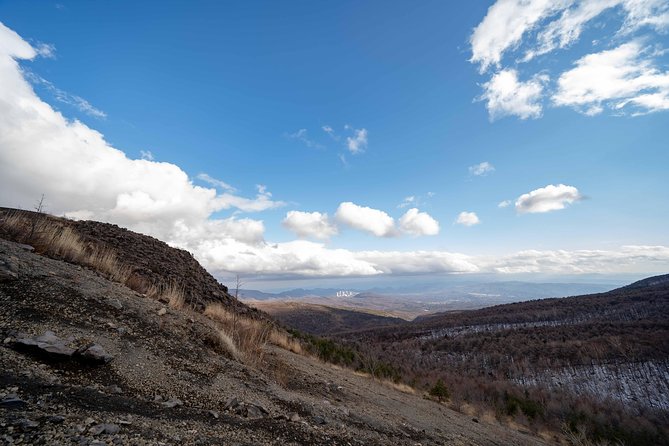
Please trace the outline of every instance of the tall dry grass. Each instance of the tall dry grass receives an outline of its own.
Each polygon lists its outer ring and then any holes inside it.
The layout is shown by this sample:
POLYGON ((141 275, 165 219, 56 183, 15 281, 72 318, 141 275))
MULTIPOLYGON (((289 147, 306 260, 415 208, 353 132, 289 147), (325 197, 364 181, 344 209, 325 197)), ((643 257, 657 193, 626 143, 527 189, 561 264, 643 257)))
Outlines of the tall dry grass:
POLYGON ((15 241, 33 246, 36 252, 52 257, 89 267, 105 275, 112 280, 123 283, 127 281, 131 273, 131 269, 119 262, 116 253, 111 249, 91 244, 86 244, 65 221, 43 215, 26 216, 18 212, 5 212, 0 217, 0 230, 11 237, 15 241))
POLYGON ((217 323, 221 332, 229 338, 238 352, 238 358, 248 364, 261 365, 265 352, 265 348, 268 343, 302 355, 303 351, 299 341, 292 338, 285 332, 269 321, 246 317, 230 311, 220 303, 214 303, 206 306, 204 314, 217 323))
POLYGON ((11 240, 33 246, 36 252, 51 257, 88 267, 103 274, 111 280, 121 283, 136 291, 153 298, 167 302, 170 308, 182 310, 186 307, 185 289, 175 283, 150 283, 145 279, 133 274, 133 268, 120 262, 115 251, 107 247, 89 243, 85 243, 66 221, 55 217, 39 214, 25 214, 19 211, 0 213, 0 232, 6 234, 11 240))

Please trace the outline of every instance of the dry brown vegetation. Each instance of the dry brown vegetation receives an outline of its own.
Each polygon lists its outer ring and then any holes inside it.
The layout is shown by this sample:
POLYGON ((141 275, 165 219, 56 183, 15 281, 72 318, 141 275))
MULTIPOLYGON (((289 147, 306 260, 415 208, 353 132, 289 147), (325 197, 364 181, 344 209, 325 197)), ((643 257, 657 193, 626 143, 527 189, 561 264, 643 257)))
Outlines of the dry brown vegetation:
POLYGON ((123 284, 136 291, 144 294, 148 297, 166 302, 173 309, 183 309, 186 305, 183 287, 173 282, 149 283, 135 274, 133 268, 120 261, 117 254, 114 250, 102 245, 84 241, 69 224, 69 220, 43 214, 27 213, 19 211, 0 213, 0 234, 13 241, 32 246, 36 253, 86 267, 98 272, 110 280, 123 284))
POLYGON ((101 273, 110 279, 124 284, 131 277, 131 270, 118 261, 116 253, 108 248, 85 243, 73 229, 67 225, 65 219, 60 219, 44 215, 30 216, 17 212, 8 212, 0 215, 0 229, 13 240, 20 243, 31 245, 37 253, 60 259, 91 268, 101 273))
POLYGON ((258 366, 262 363, 266 350, 265 346, 269 343, 298 354, 304 354, 301 343, 268 319, 246 317, 230 311, 224 306, 218 303, 208 304, 203 314, 217 323, 220 332, 223 345, 231 352, 237 352, 233 355, 247 364, 258 366))

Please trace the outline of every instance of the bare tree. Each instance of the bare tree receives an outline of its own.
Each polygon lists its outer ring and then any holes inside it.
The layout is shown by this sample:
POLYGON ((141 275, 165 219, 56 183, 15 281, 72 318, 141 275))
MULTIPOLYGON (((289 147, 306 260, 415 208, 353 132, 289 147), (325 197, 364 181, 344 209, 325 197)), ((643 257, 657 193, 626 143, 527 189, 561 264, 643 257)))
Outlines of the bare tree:
POLYGON ((241 289, 245 282, 239 274, 236 274, 235 279, 235 299, 239 299, 241 289))
POLYGON ((44 213, 45 207, 46 207, 45 200, 45 194, 42 194, 39 200, 36 204, 34 208, 37 213, 44 213))

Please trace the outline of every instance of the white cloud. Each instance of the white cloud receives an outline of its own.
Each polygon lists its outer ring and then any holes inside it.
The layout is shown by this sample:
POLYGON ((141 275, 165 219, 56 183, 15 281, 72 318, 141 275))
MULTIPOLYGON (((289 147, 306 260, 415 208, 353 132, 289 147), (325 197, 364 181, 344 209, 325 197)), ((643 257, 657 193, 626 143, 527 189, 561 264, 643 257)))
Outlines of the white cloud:
POLYGON ((518 213, 541 213, 563 209, 568 205, 581 200, 582 196, 576 187, 561 184, 556 185, 548 185, 545 187, 537 189, 522 195, 515 201, 515 208, 518 213))
POLYGON ((473 63, 479 63, 481 72, 485 71, 491 66, 499 66, 504 52, 517 46, 526 32, 532 29, 544 18, 554 14, 573 2, 569 0, 499 0, 488 9, 487 14, 480 24, 475 28, 470 40, 472 48, 472 56, 470 60, 473 63))
POLYGON ((507 116, 515 115, 523 119, 540 117, 542 112, 541 102, 544 85, 548 79, 546 75, 538 75, 527 81, 519 81, 517 72, 512 69, 506 69, 498 72, 487 82, 483 84, 484 91, 480 99, 485 100, 487 109, 492 120, 507 116))
POLYGON ((147 151, 143 150, 140 150, 140 155, 141 159, 150 161, 154 161, 156 159, 155 158, 152 152, 148 150, 147 151))
POLYGON ((412 205, 417 202, 417 198, 414 196, 408 196, 403 199, 403 200, 397 207, 401 209, 406 207, 412 205))
POLYGON ((398 235, 394 223, 394 219, 384 212, 376 209, 357 205, 351 202, 344 202, 339 205, 335 215, 336 219, 341 223, 349 226, 372 234, 381 237, 389 237, 398 235))
POLYGON ((512 201, 510 200, 504 200, 497 204, 498 208, 505 208, 511 205, 512 201))
POLYGON ((505 53, 525 46, 524 62, 536 56, 548 53, 556 49, 567 47, 577 41, 587 24, 607 10, 618 7, 624 19, 621 27, 615 34, 620 35, 628 34, 646 25, 660 31, 669 29, 669 4, 663 0, 498 0, 489 9, 486 16, 475 29, 470 39, 472 53, 471 62, 480 64, 480 69, 482 73, 492 66, 499 67, 505 53), (525 35, 527 42, 522 42, 525 35))
POLYGON ((267 210, 274 209, 286 206, 286 202, 272 200, 272 194, 268 192, 266 186, 262 185, 256 185, 257 193, 254 199, 245 198, 229 192, 226 192, 217 196, 213 201, 219 209, 225 209, 236 208, 245 212, 259 212, 267 210))
POLYGON ((497 258, 479 258, 476 262, 482 270, 506 274, 529 273, 555 274, 614 273, 628 272, 634 270, 646 273, 652 271, 666 271, 669 260, 669 247, 661 246, 623 246, 616 250, 576 250, 572 251, 560 250, 525 250, 510 255, 497 258))
POLYGON ((650 112, 669 109, 669 72, 659 70, 650 57, 642 57, 650 51, 643 48, 637 40, 619 46, 613 49, 587 55, 576 61, 574 68, 561 74, 558 80, 558 89, 552 99, 557 106, 571 106, 584 113, 591 115, 600 113, 606 107, 616 110, 623 111, 630 106, 635 113, 650 112))
POLYGON ((305 238, 328 239, 339 232, 336 225, 332 223, 326 213, 314 212, 289 211, 282 223, 285 227, 293 232, 300 238, 305 238))
POLYGON ((331 126, 327 125, 325 125, 320 128, 324 131, 324 132, 328 134, 333 140, 338 141, 340 140, 340 137, 331 126))
POLYGON ((363 128, 361 129, 353 129, 353 136, 346 138, 348 150, 354 155, 359 153, 363 153, 368 144, 368 134, 367 129, 363 128))
POLYGON ((41 43, 36 44, 34 48, 38 56, 51 59, 56 59, 56 49, 54 44, 41 43))
POLYGON ((453 273, 470 273, 479 272, 480 268, 475 263, 475 258, 462 254, 440 251, 364 251, 355 253, 356 258, 370 263, 376 269, 385 274, 395 274, 399 275, 408 274, 453 273))
POLYGON ((187 174, 174 164, 131 159, 105 141, 101 134, 78 121, 70 121, 38 97, 14 58, 32 59, 38 54, 14 32, 0 24, 0 201, 8 205, 21 205, 32 202, 43 193, 47 194, 51 212, 98 219, 141 229, 169 241, 176 220, 191 224, 205 220, 211 213, 233 207, 248 211, 274 208, 284 203, 272 200, 267 193, 259 193, 255 200, 229 194, 217 195, 215 190, 193 185, 187 174))
MULTIPOLYGON (((214 178, 209 175, 205 173, 199 173, 196 178, 209 184, 212 186, 225 190, 229 192, 233 192, 237 190, 234 187, 227 183, 221 180, 214 178)), ((150 160, 153 160, 153 157, 151 156, 150 160)))
POLYGON ((399 223, 400 229, 404 232, 415 236, 432 235, 437 235, 440 229, 437 221, 427 213, 421 212, 416 208, 411 208, 400 218, 399 223))
MULTIPOLYGON (((475 29, 470 39, 472 54, 470 61, 479 65, 482 74, 491 67, 497 67, 497 73, 487 82, 483 84, 484 92, 480 98, 486 100, 491 119, 514 114, 522 119, 540 117, 542 109, 541 101, 550 80, 546 74, 536 73, 526 82, 518 81, 517 69, 512 67, 557 50, 568 48, 578 41, 588 25, 597 24, 594 20, 613 10, 622 20, 622 24, 616 27, 600 25, 597 31, 598 37, 591 42, 617 41, 643 29, 645 42, 650 40, 650 30, 663 35, 669 28, 669 3, 665 0, 497 0, 489 9, 486 16, 475 29)), ((669 109, 669 96, 664 78, 668 74, 658 69, 652 57, 641 58, 642 48, 630 48, 637 43, 632 42, 616 49, 586 56, 576 62, 576 68, 563 73, 558 82, 558 91, 550 93, 554 104, 572 106, 589 115, 600 113, 607 106, 620 113, 621 109, 632 109, 634 115, 669 109)))
POLYGON ((469 167, 469 171, 470 175, 480 176, 484 176, 490 173, 495 171, 495 167, 489 162, 486 161, 469 167))
POLYGON ((310 148, 323 149, 324 146, 309 138, 307 129, 302 128, 295 132, 287 135, 286 136, 291 139, 295 139, 300 141, 308 147, 310 148))
POLYGON ((466 226, 471 226, 475 225, 480 224, 480 220, 475 212, 471 212, 463 211, 458 216, 456 223, 466 226))
POLYGON ((26 70, 24 74, 26 78, 30 80, 34 84, 41 85, 51 92, 56 100, 62 103, 67 104, 76 108, 80 111, 90 116, 98 118, 106 118, 107 116, 105 112, 95 107, 82 97, 69 93, 58 88, 49 81, 34 73, 26 70))

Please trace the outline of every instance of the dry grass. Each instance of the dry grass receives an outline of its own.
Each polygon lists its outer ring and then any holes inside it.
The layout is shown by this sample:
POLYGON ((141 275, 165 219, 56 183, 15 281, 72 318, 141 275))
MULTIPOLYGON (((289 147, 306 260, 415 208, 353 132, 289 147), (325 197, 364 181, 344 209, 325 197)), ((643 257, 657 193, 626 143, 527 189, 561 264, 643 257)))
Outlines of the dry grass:
POLYGON ((245 363, 255 365, 261 364, 265 351, 264 347, 269 340, 273 327, 269 322, 245 317, 229 311, 220 303, 208 304, 205 309, 204 314, 219 324, 221 330, 231 337, 234 345, 240 353, 240 357, 245 363))
POLYGON ((237 348, 232 338, 228 333, 221 329, 218 332, 218 343, 220 348, 227 353, 234 359, 240 360, 241 356, 237 348))
POLYGON ((65 221, 44 215, 32 216, 25 216, 18 212, 10 212, 2 215, 0 219, 0 228, 15 241, 33 246, 37 252, 52 257, 89 267, 107 276, 112 280, 123 283, 127 281, 131 273, 130 268, 123 266, 118 260, 115 252, 107 248, 85 243, 65 221))
POLYGON ((256 365, 261 365, 265 351, 265 346, 269 343, 298 354, 305 354, 299 341, 295 339, 269 321, 249 318, 229 311, 226 307, 219 303, 208 304, 203 314, 217 323, 221 331, 228 335, 236 348, 240 353, 239 357, 244 363, 256 365))
POLYGON ((294 338, 284 331, 274 329, 270 334, 269 342, 279 347, 297 354, 301 355, 305 355, 305 351, 302 347, 302 345, 298 340, 294 338))
POLYGON ((403 393, 414 395, 418 392, 412 387, 406 384, 399 382, 398 383, 388 380, 382 380, 381 383, 385 386, 396 390, 403 393))
POLYGON ((132 268, 120 262, 115 251, 104 246, 84 242, 81 238, 68 224, 66 220, 46 215, 31 215, 17 211, 0 213, 0 232, 7 234, 9 238, 19 243, 29 244, 34 247, 36 252, 54 258, 88 267, 106 276, 111 280, 121 283, 138 292, 145 294, 149 297, 166 302, 170 308, 181 310, 186 309, 186 300, 183 288, 174 283, 164 284, 154 284, 134 274, 132 268))

